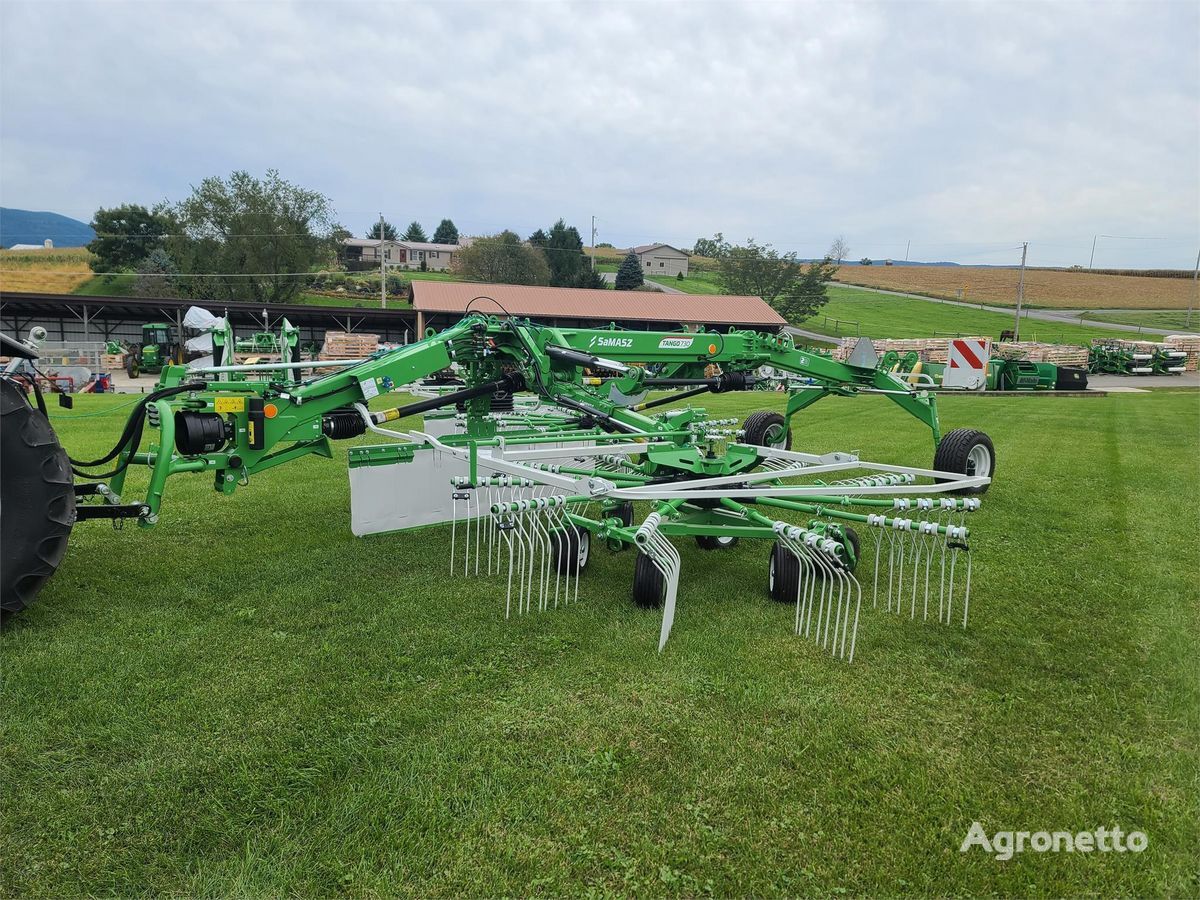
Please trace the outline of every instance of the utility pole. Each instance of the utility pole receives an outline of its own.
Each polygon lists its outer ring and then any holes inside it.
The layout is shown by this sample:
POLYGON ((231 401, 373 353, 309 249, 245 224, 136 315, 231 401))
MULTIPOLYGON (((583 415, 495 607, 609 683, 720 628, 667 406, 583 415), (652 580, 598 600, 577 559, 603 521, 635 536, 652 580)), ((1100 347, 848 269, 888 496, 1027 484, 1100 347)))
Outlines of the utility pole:
POLYGON ((1099 235, 1095 235, 1094 238, 1091 253, 1089 260, 1088 272, 1092 271, 1094 260, 1094 256, 1097 239, 1099 235))
POLYGON ((1192 298, 1189 304, 1185 325, 1189 330, 1191 327, 1191 321, 1193 308, 1197 303, 1198 295, 1200 295, 1200 281, 1197 280, 1200 278, 1200 252, 1198 252, 1197 260, 1193 276, 1193 287, 1192 298))
POLYGON ((1021 312, 1024 295, 1024 278, 1026 262, 1028 242, 1023 242, 1018 288, 1017 292, 1016 317, 1014 331, 1014 341, 1019 341, 1020 337, 1020 324, 1021 312))
POLYGON ((595 269, 596 261, 595 254, 596 227, 595 225, 595 216, 592 214, 591 221, 591 268, 594 273, 595 269))
POLYGON ((379 246, 378 250, 380 261, 381 283, 381 308, 386 310, 386 270, 384 252, 384 218, 381 211, 379 223, 379 246))

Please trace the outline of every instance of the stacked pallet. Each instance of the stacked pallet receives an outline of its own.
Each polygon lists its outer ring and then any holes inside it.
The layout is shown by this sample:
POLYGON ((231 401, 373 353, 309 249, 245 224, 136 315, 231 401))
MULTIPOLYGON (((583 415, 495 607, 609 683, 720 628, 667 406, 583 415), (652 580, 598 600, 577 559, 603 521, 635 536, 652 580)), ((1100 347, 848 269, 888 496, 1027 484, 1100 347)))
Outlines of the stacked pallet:
POLYGON ((318 358, 322 360, 343 359, 356 359, 368 356, 377 351, 379 344, 379 335, 368 333, 353 333, 331 330, 326 332, 323 346, 318 358))
POLYGON ((124 370, 126 357, 125 353, 113 354, 106 353, 101 355, 101 370, 110 372, 124 370))
POLYGON ((992 345, 992 355, 1008 359, 1020 359, 1038 363, 1049 363, 1054 365, 1087 368, 1089 353, 1088 348, 1075 345, 1050 344, 1033 341, 1026 342, 1010 342, 996 343, 992 345))
POLYGON ((1163 341, 1164 348, 1184 351, 1187 355, 1185 366, 1186 371, 1197 371, 1200 364, 1200 334, 1181 334, 1166 336, 1163 341))

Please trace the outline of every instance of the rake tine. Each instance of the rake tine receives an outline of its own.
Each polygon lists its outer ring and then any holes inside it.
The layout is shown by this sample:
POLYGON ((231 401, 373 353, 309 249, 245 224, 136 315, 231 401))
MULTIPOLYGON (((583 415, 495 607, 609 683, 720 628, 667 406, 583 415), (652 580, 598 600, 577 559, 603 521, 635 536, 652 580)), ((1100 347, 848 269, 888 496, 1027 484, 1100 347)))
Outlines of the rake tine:
POLYGON ((967 620, 969 605, 971 580, 972 562, 972 555, 968 549, 965 553, 967 560, 967 568, 963 612, 963 628, 967 628, 967 620))

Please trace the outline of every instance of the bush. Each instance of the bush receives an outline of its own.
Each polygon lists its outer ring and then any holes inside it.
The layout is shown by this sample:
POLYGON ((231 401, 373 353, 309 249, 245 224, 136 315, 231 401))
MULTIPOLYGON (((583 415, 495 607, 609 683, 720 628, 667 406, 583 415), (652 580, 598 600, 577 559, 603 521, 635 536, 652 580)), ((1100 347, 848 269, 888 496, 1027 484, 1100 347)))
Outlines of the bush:
POLYGON ((676 274, 676 280, 681 282, 683 281, 685 276, 684 275, 682 271, 676 274))

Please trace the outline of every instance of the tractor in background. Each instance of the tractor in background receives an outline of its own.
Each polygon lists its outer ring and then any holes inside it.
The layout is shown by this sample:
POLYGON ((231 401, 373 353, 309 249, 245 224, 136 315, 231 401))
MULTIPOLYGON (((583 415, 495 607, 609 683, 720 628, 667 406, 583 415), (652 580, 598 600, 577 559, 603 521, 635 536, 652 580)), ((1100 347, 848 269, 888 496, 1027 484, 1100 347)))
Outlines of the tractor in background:
POLYGON ((130 378, 138 378, 141 373, 158 374, 167 366, 183 362, 181 345, 171 339, 172 326, 164 323, 146 323, 142 329, 142 342, 129 347, 126 357, 126 372, 130 378))

